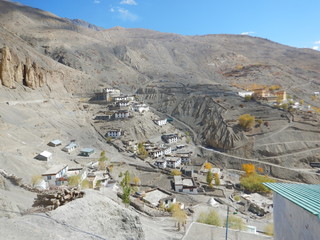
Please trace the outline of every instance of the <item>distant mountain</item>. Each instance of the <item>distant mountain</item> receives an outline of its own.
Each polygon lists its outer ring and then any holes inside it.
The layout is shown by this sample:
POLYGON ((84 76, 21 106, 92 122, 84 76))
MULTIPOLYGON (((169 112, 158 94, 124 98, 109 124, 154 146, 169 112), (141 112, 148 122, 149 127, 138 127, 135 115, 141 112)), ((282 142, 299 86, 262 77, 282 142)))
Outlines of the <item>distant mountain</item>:
POLYGON ((73 24, 84 27, 98 31, 106 30, 104 28, 100 27, 97 26, 92 24, 80 19, 72 19, 70 20, 73 24))
MULTIPOLYGON (((236 85, 244 85, 253 83, 281 85, 294 95, 303 97, 310 94, 310 89, 318 89, 320 82, 320 52, 309 49, 300 49, 282 45, 262 38, 238 35, 222 35, 184 36, 176 34, 163 33, 144 29, 127 29, 119 27, 105 30, 81 20, 70 20, 59 17, 51 13, 25 6, 21 6, 11 2, 0 0, 0 15, 1 27, 10 32, 24 41, 41 55, 49 57, 59 63, 92 76, 93 82, 109 84, 132 90, 143 84, 156 84, 161 81, 168 81, 186 83, 196 83, 236 85)), ((0 44, 15 46, 14 42, 6 41, 6 36, 2 35, 0 44)), ((71 91, 85 91, 90 82, 84 81, 82 89, 75 88, 71 91)))

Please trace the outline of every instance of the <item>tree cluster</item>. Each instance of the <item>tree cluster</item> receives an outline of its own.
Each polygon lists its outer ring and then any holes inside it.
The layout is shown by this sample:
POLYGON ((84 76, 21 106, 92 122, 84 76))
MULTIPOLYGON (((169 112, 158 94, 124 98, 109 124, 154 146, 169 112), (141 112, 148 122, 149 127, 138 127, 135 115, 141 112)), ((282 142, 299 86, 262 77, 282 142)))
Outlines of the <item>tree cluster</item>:
POLYGON ((253 116, 249 114, 244 114, 240 116, 238 120, 239 124, 245 131, 249 131, 254 126, 255 122, 255 116, 253 116))

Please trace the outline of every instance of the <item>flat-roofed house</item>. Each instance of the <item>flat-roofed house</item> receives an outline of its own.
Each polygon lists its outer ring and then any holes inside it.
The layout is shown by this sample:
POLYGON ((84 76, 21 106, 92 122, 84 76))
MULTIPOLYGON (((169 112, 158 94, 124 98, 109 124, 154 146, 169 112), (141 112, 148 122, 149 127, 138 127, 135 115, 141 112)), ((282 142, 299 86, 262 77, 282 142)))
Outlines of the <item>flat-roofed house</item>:
POLYGON ((149 111, 150 110, 148 105, 144 104, 145 103, 142 103, 138 104, 133 104, 132 109, 132 110, 140 113, 149 111))
POLYGON ((155 189, 153 189, 149 191, 146 192, 143 198, 143 200, 144 200, 149 203, 155 207, 161 206, 162 205, 166 207, 169 207, 171 204, 176 203, 176 197, 171 193, 163 190, 159 188, 155 189))
POLYGON ((303 240, 301 239, 315 240, 320 238, 320 184, 304 184, 282 183, 265 183, 263 184, 273 191, 273 206, 274 240, 303 240))
POLYGON ((108 136, 106 137, 118 138, 122 136, 122 132, 121 129, 112 129, 114 130, 109 130, 106 135, 108 136))
POLYGON ((129 106, 129 101, 117 101, 116 104, 116 106, 121 107, 125 107, 129 106))
POLYGON ((154 123, 159 126, 163 126, 163 125, 167 124, 167 118, 163 119, 160 119, 154 120, 154 123))
POLYGON ((159 168, 165 169, 167 167, 167 163, 165 159, 162 159, 158 160, 154 163, 156 167, 157 166, 159 168))
POLYGON ((172 168, 179 168, 181 165, 181 158, 179 157, 168 157, 167 159, 166 157, 167 167, 172 168))
POLYGON ((162 135, 162 137, 161 137, 164 142, 169 143, 169 144, 174 143, 178 141, 178 135, 176 134, 165 134, 167 135, 162 135))
POLYGON ((117 102, 120 101, 128 101, 128 97, 124 95, 123 96, 119 96, 113 97, 113 101, 117 102))
POLYGON ((71 142, 63 148, 62 151, 64 151, 68 153, 71 153, 73 151, 77 148, 77 144, 75 142, 71 142))
POLYGON ((63 178, 66 174, 68 170, 68 165, 57 165, 52 167, 42 174, 43 179, 47 182, 49 186, 59 186, 64 184, 64 181, 68 181, 67 180, 63 178))
POLYGON ((148 153, 150 157, 157 158, 163 156, 164 153, 163 150, 159 149, 155 149, 148 152, 148 153))
POLYGON ((193 178, 182 178, 182 176, 174 176, 174 187, 176 192, 181 192, 185 193, 196 194, 198 193, 197 188, 197 186, 193 178))
POLYGON ((49 146, 53 147, 60 146, 62 143, 62 141, 58 139, 54 140, 53 140, 48 143, 49 146))
POLYGON ((84 148, 80 150, 80 154, 81 156, 85 156, 89 157, 91 155, 95 152, 93 148, 84 148))
POLYGON ((52 160, 52 153, 47 151, 42 151, 44 152, 39 153, 35 158, 39 160, 45 161, 49 161, 52 160))
POLYGON ((130 117, 129 116, 129 111, 125 110, 119 110, 115 112, 114 115, 115 119, 126 118, 130 117))
POLYGON ((172 153, 172 149, 171 146, 167 145, 163 145, 165 146, 161 147, 162 151, 163 149, 164 155, 170 155, 172 153))

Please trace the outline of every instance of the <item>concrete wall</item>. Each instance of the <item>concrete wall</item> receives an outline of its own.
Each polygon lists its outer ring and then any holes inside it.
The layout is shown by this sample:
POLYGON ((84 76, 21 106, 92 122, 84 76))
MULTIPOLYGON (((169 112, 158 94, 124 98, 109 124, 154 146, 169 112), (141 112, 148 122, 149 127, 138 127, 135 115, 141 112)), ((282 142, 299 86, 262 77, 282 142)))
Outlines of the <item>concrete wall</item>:
POLYGON ((314 215, 300 207, 278 194, 274 193, 273 197, 274 205, 274 231, 275 235, 274 238, 276 240, 320 240, 320 222, 318 218, 314 215))

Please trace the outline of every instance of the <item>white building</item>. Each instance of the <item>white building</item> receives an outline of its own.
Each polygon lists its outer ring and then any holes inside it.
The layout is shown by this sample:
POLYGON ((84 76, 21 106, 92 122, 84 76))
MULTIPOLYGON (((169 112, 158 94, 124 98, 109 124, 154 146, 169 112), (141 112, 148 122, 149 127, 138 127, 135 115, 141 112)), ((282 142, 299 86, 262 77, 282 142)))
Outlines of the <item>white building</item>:
POLYGON ((113 97, 113 101, 117 102, 122 101, 128 101, 128 97, 126 96, 115 96, 117 97, 113 97))
POLYGON ((178 192, 188 193, 193 194, 197 194, 197 187, 195 183, 193 178, 183 178, 180 176, 174 176, 174 183, 175 191, 178 192))
POLYGON ((63 182, 68 180, 63 178, 66 174, 68 170, 68 165, 56 165, 47 170, 46 172, 42 174, 43 179, 50 185, 48 186, 59 186, 64 184, 65 183, 63 182))
POLYGON ((157 119, 159 120, 154 120, 154 123, 158 125, 158 126, 162 126, 166 124, 167 124, 167 119, 157 119))
POLYGON ((76 176, 80 176, 80 182, 84 180, 87 176, 87 172, 86 168, 80 167, 71 167, 73 168, 68 168, 67 173, 66 171, 66 175, 67 177, 76 176))
POLYGON ((116 106, 121 107, 125 107, 129 106, 129 101, 117 101, 116 104, 116 106))
POLYGON ((35 157, 35 158, 39 160, 48 161, 52 160, 52 153, 47 151, 44 151, 42 152, 35 157))
POLYGON ((54 140, 53 140, 48 143, 48 145, 53 147, 60 146, 62 143, 62 141, 58 139, 54 140))
POLYGON ((139 104, 133 104, 132 109, 132 110, 140 113, 149 111, 150 110, 148 105, 147 105, 143 103, 139 104))
POLYGON ((172 168, 179 168, 181 165, 181 158, 179 157, 169 157, 171 158, 166 158, 167 166, 167 167, 172 168))
POLYGON ((118 89, 112 88, 106 88, 102 90, 107 93, 119 94, 122 92, 118 89))
POLYGON ((167 145, 165 145, 161 148, 163 151, 165 156, 166 155, 170 155, 172 153, 172 149, 171 146, 167 145))
POLYGON ((174 195, 171 194, 171 193, 158 188, 159 189, 154 189, 145 193, 145 195, 143 198, 145 201, 151 204, 155 207, 157 207, 161 205, 164 205, 165 207, 169 207, 171 204, 176 203, 176 199, 174 195))
POLYGON ((163 156, 164 154, 163 150, 159 149, 155 149, 148 152, 148 153, 150 157, 157 158, 163 156))
POLYGON ((303 240, 301 239, 316 240, 320 238, 320 185, 302 184, 278 183, 265 183, 263 184, 273 191, 273 203, 274 211, 273 209, 274 225, 274 240, 303 240))
POLYGON ((77 144, 75 142, 71 142, 63 148, 62 151, 64 151, 68 153, 72 152, 73 151, 77 148, 77 144))
POLYGON ((247 96, 252 96, 254 92, 252 91, 244 91, 242 92, 238 92, 238 95, 244 98, 247 96))
POLYGON ((162 140, 167 143, 172 144, 170 143, 174 143, 178 141, 178 135, 176 134, 169 134, 165 135, 162 135, 162 140))
POLYGON ((161 160, 157 160, 155 163, 155 167, 156 166, 159 168, 165 169, 167 167, 167 163, 166 160, 162 159, 159 159, 161 160))
POLYGON ((109 130, 107 133, 107 137, 117 138, 121 137, 122 133, 121 129, 116 129, 112 130, 109 130))
POLYGON ((124 118, 128 118, 129 116, 129 112, 126 110, 120 110, 114 113, 114 115, 115 119, 124 118))

